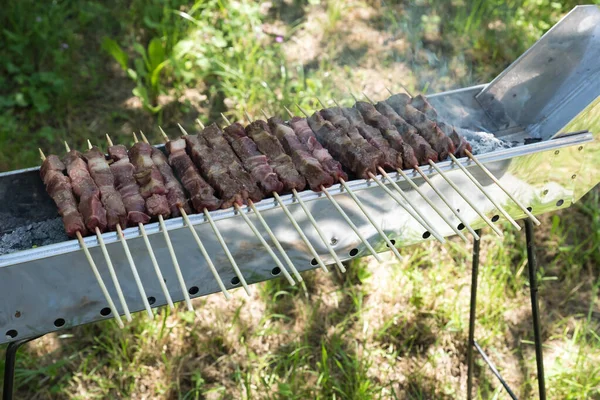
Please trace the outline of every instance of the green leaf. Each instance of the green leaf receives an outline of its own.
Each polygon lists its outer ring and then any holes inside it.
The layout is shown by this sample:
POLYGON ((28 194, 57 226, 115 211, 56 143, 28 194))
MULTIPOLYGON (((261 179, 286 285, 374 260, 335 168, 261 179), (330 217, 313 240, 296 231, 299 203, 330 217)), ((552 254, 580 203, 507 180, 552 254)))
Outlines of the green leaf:
MULTIPOLYGON (((142 57, 147 70, 151 70, 151 67, 146 53, 146 49, 139 43, 134 43, 133 47, 142 57)), ((140 72, 138 68, 138 73, 140 72)))
POLYGON ((128 58, 127 54, 121 48, 116 41, 107 37, 104 37, 101 45, 102 49, 108 52, 119 64, 124 71, 127 71, 128 58))
POLYGON ((137 81, 138 77, 136 71, 130 68, 127 69, 127 74, 132 80, 137 81))
POLYGON ((160 76, 160 73, 165 66, 169 63, 169 60, 165 60, 165 61, 161 63, 152 71, 151 76, 151 85, 156 88, 158 84, 158 80, 160 76))
POLYGON ((149 71, 154 71, 160 64, 164 62, 166 58, 165 51, 163 47, 162 42, 159 38, 153 38, 150 42, 148 46, 148 54, 150 65, 149 71))

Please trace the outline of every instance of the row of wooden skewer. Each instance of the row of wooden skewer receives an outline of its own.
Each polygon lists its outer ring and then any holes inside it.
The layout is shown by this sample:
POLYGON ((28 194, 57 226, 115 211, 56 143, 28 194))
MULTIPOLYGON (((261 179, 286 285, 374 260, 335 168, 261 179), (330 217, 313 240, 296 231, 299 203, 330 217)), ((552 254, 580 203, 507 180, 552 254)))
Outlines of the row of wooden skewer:
MULTIPOLYGON (((253 202, 249 200, 245 210, 236 204, 234 209, 244 220, 291 285, 302 281, 302 277, 253 202), (290 273, 246 214, 253 211, 262 226, 290 269, 290 273)), ((371 173, 368 176, 441 243, 445 242, 444 237, 437 231, 424 213, 410 201, 405 193, 383 168, 379 168, 379 172, 395 191, 390 190, 382 179, 371 173)), ((81 234, 77 231, 77 238, 118 326, 122 328, 124 324, 81 234)), ((96 228, 96 236, 125 316, 128 323, 132 320, 130 312, 101 232, 96 228)), ((117 234, 122 245, 129 265, 149 318, 154 319, 154 315, 121 226, 117 226, 117 234)), ((229 299, 230 295, 207 251, 184 209, 179 209, 185 224, 189 229, 217 283, 224 296, 229 299)), ((182 272, 163 218, 159 215, 159 222, 176 274, 188 310, 194 311, 182 272)), ((345 181, 340 178, 340 184, 360 209, 398 259, 402 261, 402 256, 371 214, 345 181)), ((345 267, 298 192, 293 189, 293 197, 298 203, 322 240, 340 271, 345 272, 345 267)), ((247 294, 250 295, 249 287, 217 226, 208 210, 203 209, 204 219, 209 223, 234 270, 236 275, 247 294)), ((320 267, 327 272, 327 267, 279 195, 274 192, 273 196, 297 232, 320 267)), ((430 161, 431 166, 469 205, 498 236, 503 236, 502 232, 493 223, 447 175, 434 163, 430 161)), ((152 247, 145 230, 141 222, 138 227, 147 249, 155 272, 166 300, 170 308, 174 310, 174 305, 152 247)), ((375 250, 328 190, 321 186, 322 191, 335 208, 378 262, 383 261, 375 250)), ((520 231, 520 226, 461 163, 454 156, 450 155, 453 162, 476 186, 514 227, 520 231)), ((467 237, 461 232, 413 181, 403 170, 396 170, 402 177, 452 229, 463 240, 468 241, 467 237)), ((459 212, 454 210, 446 196, 437 188, 420 167, 415 166, 415 170, 434 191, 476 240, 480 238, 475 231, 459 212)), ((534 223, 541 224, 522 203, 512 195, 484 165, 471 153, 467 152, 469 158, 499 187, 503 190, 534 223)), ((165 140, 169 140, 165 132, 159 127, 165 140)), ((113 145, 111 138, 106 134, 109 146, 113 145)), ((185 129, 179 124, 180 131, 187 136, 185 129)), ((143 140, 149 143, 143 132, 140 132, 143 140)), ((40 154, 43 161, 46 157, 40 148, 40 154)), ((309 116, 308 112, 297 106, 305 115, 309 116)), ((247 121, 252 122, 250 116, 246 113, 247 121)), ((228 119, 223 115, 225 122, 230 125, 228 119)), ((199 126, 204 128, 203 124, 197 119, 199 126)), ((65 143, 66 149, 70 151, 69 145, 65 143)), ((138 141, 136 133, 133 140, 138 141)), ((90 140, 87 146, 92 147, 90 140)), ((292 113, 286 108, 292 118, 292 113)))

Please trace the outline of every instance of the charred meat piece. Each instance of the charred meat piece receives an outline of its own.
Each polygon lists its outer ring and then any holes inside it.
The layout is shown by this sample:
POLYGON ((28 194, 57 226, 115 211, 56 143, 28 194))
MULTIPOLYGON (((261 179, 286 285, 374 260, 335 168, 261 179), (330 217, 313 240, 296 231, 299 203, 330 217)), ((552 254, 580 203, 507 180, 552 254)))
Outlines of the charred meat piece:
POLYGON ((110 230, 115 230, 118 223, 122 227, 127 227, 127 213, 121 196, 115 187, 115 179, 103 153, 95 146, 85 152, 84 156, 87 162, 90 174, 100 191, 100 198, 103 204, 107 214, 107 225, 110 230))
POLYGON ((259 201, 263 198, 263 194, 252 177, 243 167, 241 162, 225 138, 223 133, 216 124, 213 123, 197 134, 199 138, 204 138, 209 147, 215 152, 227 167, 231 176, 240 183, 247 193, 247 195, 244 199, 248 198, 255 202, 259 201))
MULTIPOLYGON (((401 136, 403 140, 403 157, 405 169, 411 169, 416 165, 426 165, 429 159, 437 163, 438 157, 437 152, 433 150, 427 141, 419 135, 416 129, 409 124, 395 112, 393 108, 384 102, 378 102, 374 110, 381 114, 386 119, 380 119, 382 123, 393 125, 401 136), (407 150, 406 144, 411 149, 407 150), (387 123, 385 121, 387 118, 387 123)), ((363 113, 365 120, 367 114, 363 113)), ((369 102, 368 106, 373 107, 369 102)))
POLYGON ((273 117, 268 120, 270 130, 279 140, 288 154, 291 156, 296 168, 306 179, 311 190, 316 191, 321 191, 322 186, 326 188, 331 186, 334 182, 332 177, 325 171, 318 160, 311 155, 296 135, 293 129, 284 124, 283 120, 277 117, 273 117))
POLYGON ((83 217, 78 210, 77 203, 72 188, 70 179, 62 173, 66 167, 56 155, 49 155, 43 162, 40 171, 41 177, 46 187, 47 192, 54 201, 63 220, 66 232, 70 237, 74 237, 78 231, 85 236, 87 232, 83 217))
POLYGON ((160 215, 166 218, 170 216, 171 210, 166 196, 167 192, 161 172, 154 163, 151 157, 153 147, 146 143, 138 142, 129 151, 129 158, 131 163, 135 168, 134 177, 139 187, 141 196, 145 199, 147 212, 152 217, 160 215))
POLYGON ((105 210, 100 199, 100 192, 98 188, 90 174, 87 164, 83 159, 81 153, 75 150, 71 150, 63 158, 67 173, 71 181, 72 189, 79 203, 78 208, 84 219, 86 226, 89 231, 94 232, 97 226, 102 233, 107 228, 107 218, 105 210))
POLYGON ((342 165, 332 157, 328 150, 323 147, 317 140, 308 123, 306 118, 294 117, 290 120, 290 124, 296 135, 312 155, 312 156, 318 160, 325 171, 331 175, 335 183, 341 178, 345 180, 349 179, 343 169, 342 165))
POLYGON ((243 164, 244 168, 249 172, 261 188, 265 195, 269 195, 274 192, 281 193, 284 186, 271 166, 269 165, 267 157, 259 151, 256 144, 247 135, 243 126, 239 123, 235 123, 224 129, 224 133, 227 140, 243 164))
POLYGON ((108 150, 109 156, 113 161, 110 168, 115 180, 115 186, 122 198, 127 214, 128 222, 130 226, 136 226, 140 223, 145 224, 150 221, 150 217, 146 212, 146 203, 143 197, 141 196, 140 191, 134 176, 135 167, 130 163, 126 147, 122 145, 109 146, 108 150))
POLYGON ((253 140, 259 150, 263 155, 267 156, 269 164, 277 174, 284 186, 283 191, 288 192, 294 189, 301 191, 306 187, 306 180, 295 168, 292 158, 287 154, 279 141, 270 131, 267 122, 260 120, 256 120, 247 126, 245 129, 246 134, 253 140))
POLYGON ((431 146, 438 154, 438 158, 441 160, 447 159, 448 154, 452 154, 456 151, 453 141, 439 129, 436 123, 431 120, 424 114, 410 104, 410 96, 403 94, 396 94, 384 101, 389 105, 403 118, 410 124, 416 128, 421 136, 426 139, 431 146))
POLYGON ((344 129, 352 141, 358 145, 363 146, 368 143, 368 149, 374 148, 380 150, 384 155, 384 163, 381 167, 388 168, 402 168, 403 163, 401 154, 392 148, 377 129, 366 124, 365 123, 360 112, 356 109, 345 109, 338 107, 334 107, 320 111, 324 118, 329 121, 338 128, 344 129))
POLYGON ((437 123, 438 127, 451 139, 456 149, 454 155, 458 157, 467 157, 465 150, 472 152, 472 148, 468 141, 453 128, 441 120, 437 112, 424 95, 418 95, 411 99, 411 105, 426 115, 431 120, 437 123))
POLYGON ((190 194, 190 199, 194 208, 197 212, 201 212, 205 209, 212 211, 218 209, 222 202, 214 196, 214 190, 202 177, 186 151, 186 141, 181 138, 169 141, 165 146, 169 154, 168 161, 181 179, 183 185, 190 194))
POLYGON ((245 188, 231 176, 226 164, 222 160, 221 155, 211 149, 203 138, 195 135, 185 135, 184 137, 190 157, 198 168, 206 180, 216 191, 218 196, 222 202, 221 207, 228 208, 235 204, 242 205, 248 194, 245 188))
POLYGON ((186 213, 190 213, 191 211, 183 188, 175 176, 166 156, 159 150, 153 147, 151 156, 152 160, 159 170, 165 182, 165 187, 167 191, 167 199, 170 209, 172 217, 177 217, 181 214, 179 209, 183 208, 186 213))
POLYGON ((353 145, 352 141, 343 131, 324 119, 319 112, 315 112, 312 116, 307 119, 308 123, 319 142, 332 154, 332 156, 339 160, 346 169, 351 171, 360 178, 369 179, 369 172, 376 174, 378 165, 384 165, 384 157, 383 153, 367 153, 364 150, 353 145))
MULTIPOLYGON (((380 150, 385 156, 384 168, 391 168, 393 169, 402 168, 404 164, 402 153, 391 146, 389 141, 383 137, 380 131, 376 128, 366 124, 360 113, 360 111, 355 108, 343 108, 342 113, 350 123, 352 125, 357 128, 362 137, 373 146, 380 150)), ((403 146, 408 146, 404 143, 400 141, 400 149, 403 146)), ((412 152, 412 147, 409 151, 412 152)), ((400 135, 396 132, 398 136, 400 135)))

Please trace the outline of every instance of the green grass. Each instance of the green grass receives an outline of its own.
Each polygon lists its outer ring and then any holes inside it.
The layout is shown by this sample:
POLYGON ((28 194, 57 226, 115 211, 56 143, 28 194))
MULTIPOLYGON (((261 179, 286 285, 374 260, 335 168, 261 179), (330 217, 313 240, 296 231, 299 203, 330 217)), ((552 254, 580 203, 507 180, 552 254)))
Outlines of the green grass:
MULTIPOLYGON (((398 80, 413 90, 435 91, 489 81, 575 4, 547 1, 424 1, 410 7, 404 2, 275 2, 270 10, 251 1, 78 1, 45 3, 9 1, 0 17, 4 27, 0 38, 0 132, 0 170, 36 165, 37 147, 61 152, 64 138, 76 147, 89 137, 100 141, 105 132, 126 143, 133 129, 153 133, 158 123, 168 128, 194 119, 217 120, 221 111, 232 119, 242 119, 244 109, 256 118, 262 109, 272 115, 297 102, 309 110, 317 107, 316 98, 347 100, 346 92, 385 90, 372 85, 379 79, 398 90, 398 80), (106 38, 113 40, 123 53, 107 51, 106 38)), ((124 398, 191 399, 239 398, 282 399, 399 399, 464 398, 466 383, 466 350, 472 247, 451 239, 445 246, 427 243, 402 249, 406 261, 399 263, 389 255, 381 266, 368 258, 350 264, 347 274, 315 272, 304 274, 305 283, 291 288, 283 279, 256 284, 250 299, 238 291, 230 303, 217 295, 195 300, 196 317, 180 307, 175 315, 161 308, 152 322, 140 314, 122 331, 112 321, 76 328, 32 342, 21 351, 17 372, 17 398, 57 399, 124 398)), ((600 286, 600 194, 596 189, 570 208, 546 217, 537 233, 542 321, 549 397, 555 399, 600 398, 600 351, 598 295, 600 286)), ((506 224, 502 240, 486 232, 482 241, 476 336, 520 398, 533 398, 537 393, 524 238, 506 224)), ((480 358, 476 360, 476 385, 478 398, 508 398, 480 358)))

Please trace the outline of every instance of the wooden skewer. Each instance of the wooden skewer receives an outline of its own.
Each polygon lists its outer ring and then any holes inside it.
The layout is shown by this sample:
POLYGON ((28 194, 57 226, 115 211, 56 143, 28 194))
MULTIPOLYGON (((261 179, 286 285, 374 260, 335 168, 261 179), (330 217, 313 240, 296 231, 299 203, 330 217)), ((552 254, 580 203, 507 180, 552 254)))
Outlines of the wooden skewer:
MULTIPOLYGON (((202 242, 199 237, 185 210, 181 207, 178 208, 184 220, 196 242, 212 273, 219 286, 219 287, 226 299, 230 300, 231 296, 227 290, 211 258, 202 242)), ((160 125, 159 128, 164 139, 166 143, 170 140, 160 125)))
MULTIPOLYGON (((131 314, 128 307, 118 278, 107 248, 99 228, 96 226, 96 237, 98 237, 98 242, 103 255, 107 265, 116 290, 117 288, 117 294, 123 308, 127 322, 131 322, 131 314)), ((92 149, 92 143, 88 138, 88 148, 92 149)), ((148 301, 144 293, 141 297, 147 301, 148 301)), ((139 280, 139 275, 134 273, 133 279, 137 275, 139 280)), ((135 268, 135 263, 134 265, 129 267, 135 268)), ((152 318, 154 318, 154 314, 152 314, 152 318)), ((152 313, 152 310, 149 311, 152 313)), ((142 290, 143 292, 143 285, 142 290)))
POLYGON ((422 192, 418 186, 413 182, 411 178, 406 175, 401 169, 396 170, 409 184, 432 208, 457 235, 462 238, 465 242, 469 242, 465 235, 457 229, 454 225, 444 214, 429 198, 426 194, 422 192))
POLYGON ((324 109, 327 108, 327 107, 323 101, 318 97, 316 95, 316 98, 319 103, 324 109))
MULTIPOLYGON (((194 311, 188 292, 186 284, 177 258, 167 229, 165 224, 162 215, 158 215, 159 223, 161 229, 172 261, 177 278, 181 288, 188 311, 194 311)), ((137 135, 133 131, 134 142, 138 143, 137 135)))
MULTIPOLYGON (((326 196, 332 203, 336 209, 356 234, 364 245, 375 258, 379 263, 384 262, 368 241, 360 232, 357 226, 353 223, 349 217, 332 195, 328 191, 323 185, 320 189, 321 189, 326 196)), ((284 108, 287 112, 290 118, 293 118, 293 114, 288 108, 284 106, 284 108)), ((325 107, 321 100, 317 98, 318 101, 325 107)))
POLYGON ((248 204, 254 212, 275 245, 280 253, 284 258, 290 269, 299 283, 303 281, 301 276, 291 260, 283 248, 281 244, 268 225, 260 213, 258 213, 253 201, 248 199, 248 204))
POLYGON ((408 90, 406 86, 405 86, 400 82, 398 82, 398 83, 406 92, 411 98, 415 98, 414 97, 410 91, 408 90))
MULTIPOLYGON (((423 172, 418 165, 412 166, 423 178, 434 191, 440 198, 448 208, 461 222, 478 241, 479 237, 473 228, 469 224, 452 206, 447 198, 443 194, 423 172)), ((376 103, 372 100, 363 92, 363 96, 367 99, 367 101, 374 105, 376 103)), ((399 168, 398 170, 406 180, 406 175, 399 168)), ((435 211, 443 217, 443 216, 438 210, 434 208, 435 211)), ((458 229, 452 229, 457 233, 458 233, 458 229)), ((433 207, 432 203, 428 202, 433 207)), ((446 224, 449 222, 445 220, 446 224)))
POLYGON ((159 281, 159 283, 164 294, 170 309, 174 312, 175 307, 171 296, 166 285, 165 281, 157 261, 152 247, 146 232, 143 224, 138 222, 138 227, 144 241, 149 254, 156 274, 159 281))
POLYGON ((299 195, 296 189, 292 189, 293 194, 298 201, 301 207, 307 216, 311 224, 312 224, 333 258, 341 273, 345 273, 346 269, 337 255, 335 251, 329 242, 328 238, 325 235, 314 218, 304 202, 299 195))
MULTIPOLYGON (((78 230, 76 234, 78 241, 91 268, 94 275, 107 302, 115 320, 120 328, 123 329, 124 325, 120 316, 104 282, 93 259, 85 242, 80 232, 78 230)), ((39 152, 42 161, 46 160, 46 157, 40 147, 39 152)))
POLYGON ((398 260, 403 261, 403 258, 390 240, 384 232, 375 221, 374 219, 366 209, 362 203, 357 197, 353 191, 349 187, 343 178, 339 178, 340 182, 349 194, 353 199, 357 205, 365 215, 370 222, 376 229, 380 235, 384 240, 387 244, 390 249, 398 259, 398 260))
MULTIPOLYGON (((429 178, 422 170, 422 169, 415 164, 414 168, 419 174, 428 184, 452 212, 461 222, 473 236, 475 240, 479 240, 479 236, 466 220, 463 217, 452 205, 445 195, 437 188, 429 178)), ((459 195, 464 198, 465 196, 459 191, 459 195)))
POLYGON ((121 227, 119 223, 116 227, 120 239, 124 249, 125 253, 133 274, 134 275, 134 279, 142 297, 143 302, 147 313, 150 319, 154 319, 154 315, 153 313, 147 297, 138 272, 133 259, 128 245, 121 227))
POLYGON ((132 322, 132 318, 119 282, 111 260, 110 256, 108 252, 101 233, 98 227, 96 227, 95 232, 102 252, 106 261, 109 271, 117 292, 119 299, 124 310, 125 315, 128 322, 132 322))
POLYGON ((501 230, 497 228, 489 218, 484 214, 481 211, 466 195, 462 193, 458 187, 433 161, 429 160, 429 163, 448 184, 466 201, 469 205, 485 222, 500 238, 504 236, 501 230))
POLYGON ((304 242, 312 255, 318 264, 325 272, 329 272, 327 268, 313 246, 308 239, 291 213, 287 207, 283 202, 280 197, 278 193, 274 192, 273 194, 278 203, 304 242))
POLYGON ((478 188, 498 210, 516 229, 520 231, 521 227, 495 199, 491 196, 477 180, 458 160, 453 154, 449 154, 450 158, 453 160, 454 164, 458 166, 463 172, 478 188))
POLYGON ((538 227, 541 223, 521 202, 506 189, 494 175, 490 172, 488 168, 484 165, 469 151, 465 149, 465 152, 471 160, 473 160, 486 174, 489 178, 493 180, 496 185, 500 187, 521 209, 538 227))
MULTIPOLYGON (((327 268, 313 246, 310 242, 285 204, 281 200, 279 196, 276 192, 272 192, 273 195, 288 218, 304 242, 311 253, 311 254, 321 268, 326 272, 328 272, 327 268)), ((287 255, 283 250, 279 244, 278 248, 288 263, 298 281, 301 282, 302 280, 297 270, 287 255)), ((261 109, 261 111, 267 120, 269 119, 267 113, 261 109)), ((252 120, 246 112, 246 117, 251 124, 252 120)), ((275 238, 273 240, 276 245, 280 242, 275 238)), ((265 224, 265 228, 269 233, 270 228, 265 224)), ((253 203, 250 203, 252 208, 255 209, 253 203)), ((256 217, 262 218, 259 213, 256 217)))
MULTIPOLYGON (((138 228, 141 235, 144 241, 150 256, 155 272, 164 295, 171 310, 175 309, 172 299, 164 281, 164 278, 161 271, 156 259, 154 252, 142 223, 138 223, 138 228)), ((125 249, 126 254, 130 254, 128 246, 126 243, 124 236, 122 236, 122 241, 124 248, 127 247, 126 251, 125 249)), ((106 137, 109 146, 113 146, 114 144, 107 132, 106 137)), ((135 273, 133 269, 132 271, 134 274, 134 278, 137 273, 137 269, 135 269, 135 273)), ((137 287, 143 292, 143 287, 137 287)), ((146 297, 144 292, 143 298, 147 298, 146 297)), ((121 230, 120 225, 117 230, 121 230)), ((147 307, 150 307, 149 303, 147 307)), ((136 279, 136 284, 138 281, 136 279)))
POLYGON ((395 94, 386 86, 385 88, 388 92, 389 94, 393 96, 395 94))
POLYGON ((378 167, 379 171, 402 197, 402 199, 411 207, 407 207, 380 179, 370 172, 369 177, 375 182, 404 209, 425 229, 429 232, 441 243, 445 243, 445 240, 443 236, 433 228, 433 225, 421 211, 417 207, 412 204, 405 193, 391 178, 382 167, 378 167))
MULTIPOLYGON (((215 234, 219 242, 232 266, 239 280, 248 296, 251 296, 250 291, 245 279, 242 274, 239 268, 220 232, 210 214, 208 210, 204 207, 203 212, 215 234)), ((183 135, 188 135, 187 131, 183 127, 179 122, 178 125, 183 135)), ((203 130, 204 126, 198 118, 197 120, 196 120, 203 130)))
POLYGON ((262 236, 256 227, 241 208, 238 204, 234 204, 235 209, 242 217, 255 235, 259 240, 268 253, 276 264, 281 270, 288 281, 291 285, 295 285, 295 282, 287 270, 262 236))
POLYGON ((243 111, 246 118, 249 122, 252 122, 252 120, 250 116, 246 110, 243 111))
MULTIPOLYGON (((345 189, 361 210, 365 215, 371 224, 373 225, 380 235, 386 242, 388 246, 398 259, 402 261, 402 257, 394 246, 390 240, 380 227, 375 223, 375 221, 366 210, 362 203, 349 187, 343 179, 339 178, 340 183, 344 186, 345 189)), ((307 117, 309 117, 308 112, 301 108, 300 105, 296 104, 297 108, 307 117)))

